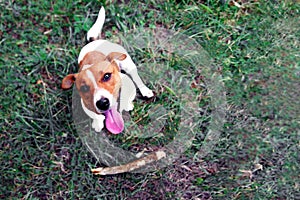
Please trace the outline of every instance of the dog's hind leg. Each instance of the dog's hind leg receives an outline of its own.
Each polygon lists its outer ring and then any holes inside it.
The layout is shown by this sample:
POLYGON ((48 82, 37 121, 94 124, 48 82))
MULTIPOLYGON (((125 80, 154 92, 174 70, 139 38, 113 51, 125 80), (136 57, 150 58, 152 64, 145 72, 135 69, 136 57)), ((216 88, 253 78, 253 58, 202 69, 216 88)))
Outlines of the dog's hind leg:
POLYGON ((136 66, 130 57, 131 56, 127 56, 126 60, 120 61, 118 63, 122 70, 124 70, 128 76, 130 76, 132 80, 135 84, 136 86, 140 91, 142 95, 143 96, 149 98, 153 97, 154 95, 152 91, 145 85, 138 74, 137 68, 136 66))

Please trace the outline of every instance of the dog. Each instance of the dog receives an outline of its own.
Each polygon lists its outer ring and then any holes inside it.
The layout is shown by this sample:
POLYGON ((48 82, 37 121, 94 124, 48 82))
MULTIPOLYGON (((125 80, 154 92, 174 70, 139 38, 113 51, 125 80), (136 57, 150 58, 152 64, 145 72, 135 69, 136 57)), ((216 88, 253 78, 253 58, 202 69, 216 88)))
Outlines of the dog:
POLYGON ((101 33, 105 18, 105 11, 103 7, 100 8, 96 21, 87 33, 87 40, 89 43, 82 48, 78 58, 79 72, 75 74, 70 74, 63 78, 61 86, 64 89, 70 89, 74 83, 81 98, 81 104, 86 114, 93 119, 92 126, 96 132, 100 132, 104 127, 104 123, 107 130, 113 134, 117 134, 123 131, 124 127, 124 122, 121 114, 123 110, 128 111, 132 110, 134 106, 132 102, 136 95, 136 86, 144 97, 149 98, 153 97, 153 92, 142 81, 138 74, 136 66, 127 52, 123 47, 119 45, 100 38, 101 33))

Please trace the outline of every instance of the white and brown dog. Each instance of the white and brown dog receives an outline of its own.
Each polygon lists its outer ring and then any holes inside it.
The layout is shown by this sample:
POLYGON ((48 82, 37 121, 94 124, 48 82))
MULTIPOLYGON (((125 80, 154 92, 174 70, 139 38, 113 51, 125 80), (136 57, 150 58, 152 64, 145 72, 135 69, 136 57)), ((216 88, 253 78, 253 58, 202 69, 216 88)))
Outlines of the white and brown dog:
POLYGON ((104 121, 107 130, 114 134, 117 134, 123 131, 124 127, 123 119, 121 114, 123 110, 128 111, 133 109, 132 101, 134 100, 136 94, 135 87, 136 85, 143 96, 149 98, 153 96, 153 92, 143 83, 137 72, 137 68, 129 55, 123 47, 117 44, 112 43, 106 40, 100 39, 101 32, 105 19, 105 12, 103 6, 99 12, 96 22, 88 32, 87 35, 88 44, 82 48, 78 58, 79 72, 75 74, 70 74, 65 77, 62 82, 62 89, 70 89, 74 82, 81 98, 81 102, 83 109, 87 115, 93 119, 92 127, 99 133, 104 127, 104 121), (121 73, 122 69, 126 74, 121 73))

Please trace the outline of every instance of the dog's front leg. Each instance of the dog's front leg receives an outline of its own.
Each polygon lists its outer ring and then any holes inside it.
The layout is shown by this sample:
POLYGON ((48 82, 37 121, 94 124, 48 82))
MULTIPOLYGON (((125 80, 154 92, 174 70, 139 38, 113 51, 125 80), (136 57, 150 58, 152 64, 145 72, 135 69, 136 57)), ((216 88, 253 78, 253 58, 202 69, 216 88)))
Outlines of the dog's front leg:
POLYGON ((136 88, 132 80, 126 75, 122 73, 120 73, 120 76, 122 80, 122 83, 120 95, 120 104, 119 111, 121 114, 123 110, 128 111, 130 111, 134 109, 133 100, 135 99, 136 93, 136 88))
POLYGON ((96 132, 99 132, 104 128, 104 124, 105 116, 101 114, 97 114, 87 109, 84 104, 82 100, 81 101, 82 107, 85 113, 91 118, 92 118, 93 122, 92 123, 92 128, 94 128, 96 132))
POLYGON ((97 118, 94 118, 92 124, 92 128, 94 128, 96 132, 100 132, 104 127, 104 123, 105 117, 104 115, 98 115, 97 118))

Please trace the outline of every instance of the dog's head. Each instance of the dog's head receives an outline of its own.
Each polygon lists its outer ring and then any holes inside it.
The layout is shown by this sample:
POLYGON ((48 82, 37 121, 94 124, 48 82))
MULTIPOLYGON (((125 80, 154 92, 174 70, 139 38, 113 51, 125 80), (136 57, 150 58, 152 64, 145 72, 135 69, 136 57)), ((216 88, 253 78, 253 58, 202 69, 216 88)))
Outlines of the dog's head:
POLYGON ((118 65, 115 60, 121 61, 127 58, 126 54, 115 52, 113 52, 106 56, 99 52, 88 52, 78 66, 80 66, 80 71, 75 74, 70 74, 66 76, 63 80, 61 85, 63 89, 67 89, 71 88, 74 83, 86 108, 95 113, 100 114, 105 112, 111 108, 115 105, 119 95, 119 91, 121 86, 121 79, 119 74, 120 70, 118 65))

